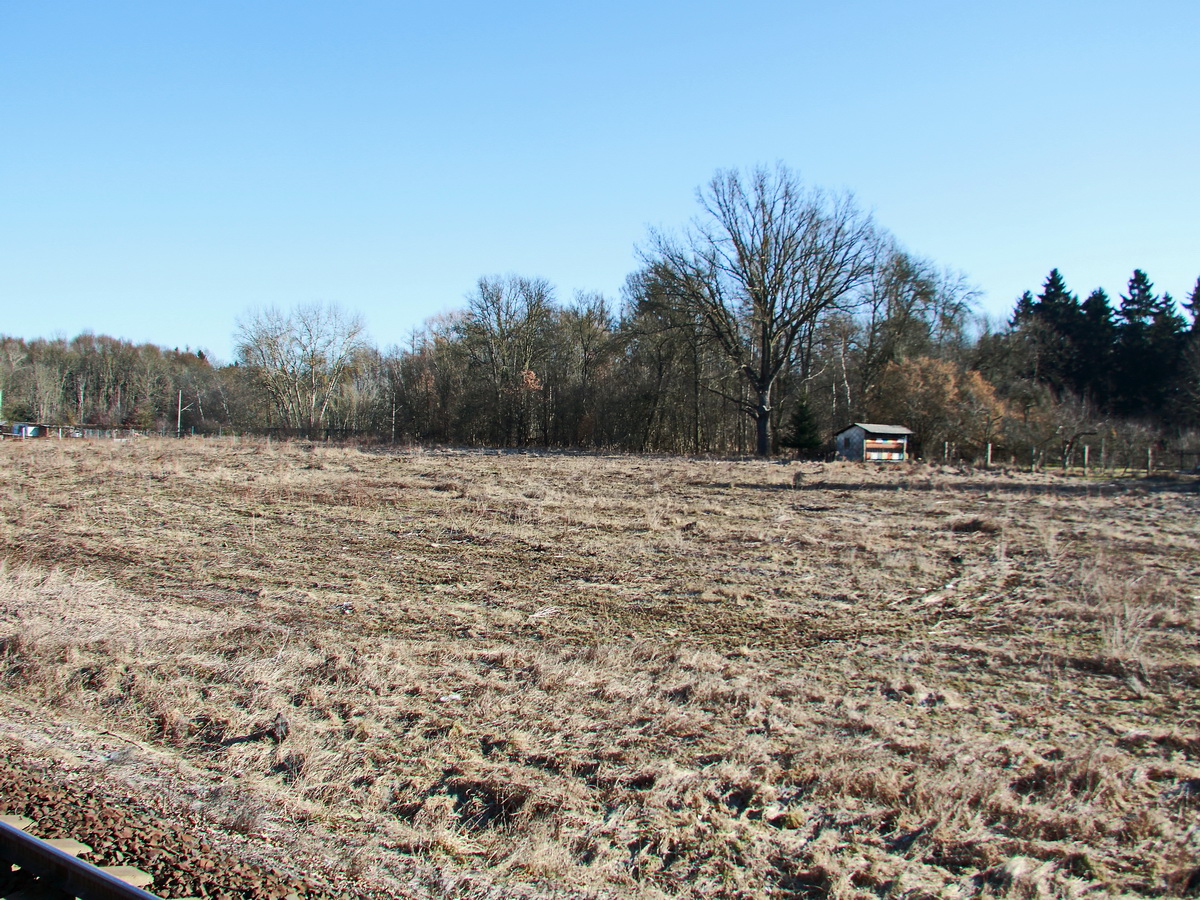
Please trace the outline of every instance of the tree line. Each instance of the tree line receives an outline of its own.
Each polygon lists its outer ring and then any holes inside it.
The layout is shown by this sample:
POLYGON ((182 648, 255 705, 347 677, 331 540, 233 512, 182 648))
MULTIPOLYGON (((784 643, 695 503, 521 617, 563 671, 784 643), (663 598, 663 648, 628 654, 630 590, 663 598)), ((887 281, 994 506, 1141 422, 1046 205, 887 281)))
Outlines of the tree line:
POLYGON ((0 338, 1 414, 7 419, 167 431, 264 431, 289 435, 504 447, 602 448, 689 453, 823 452, 835 430, 855 420, 899 423, 914 429, 927 457, 953 445, 957 455, 981 454, 988 443, 1038 453, 1069 451, 1086 436, 1107 437, 1112 446, 1187 434, 1200 424, 1200 340, 1195 323, 1200 281, 1184 303, 1191 325, 1168 294, 1157 295, 1146 273, 1136 269, 1116 304, 1102 288, 1079 301, 1056 268, 1037 294, 1024 293, 1007 321, 992 327, 976 313, 977 294, 964 276, 909 253, 849 196, 807 187, 789 169, 781 167, 721 172, 699 191, 697 218, 677 232, 652 231, 639 250, 639 264, 616 299, 583 291, 564 301, 546 280, 518 275, 480 277, 461 310, 429 320, 402 343, 380 349, 368 340, 362 318, 330 304, 250 311, 235 324, 236 361, 216 366, 200 352, 161 349, 86 334, 69 341, 0 338))

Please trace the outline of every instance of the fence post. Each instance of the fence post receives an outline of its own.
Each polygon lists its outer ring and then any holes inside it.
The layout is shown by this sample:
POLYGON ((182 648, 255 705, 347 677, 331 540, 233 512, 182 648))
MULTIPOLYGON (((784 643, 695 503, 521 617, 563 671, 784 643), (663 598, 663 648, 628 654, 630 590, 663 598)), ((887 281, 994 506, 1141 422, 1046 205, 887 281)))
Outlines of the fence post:
POLYGON ((986 465, 989 469, 992 465, 992 453, 993 445, 989 442, 987 445, 986 465))

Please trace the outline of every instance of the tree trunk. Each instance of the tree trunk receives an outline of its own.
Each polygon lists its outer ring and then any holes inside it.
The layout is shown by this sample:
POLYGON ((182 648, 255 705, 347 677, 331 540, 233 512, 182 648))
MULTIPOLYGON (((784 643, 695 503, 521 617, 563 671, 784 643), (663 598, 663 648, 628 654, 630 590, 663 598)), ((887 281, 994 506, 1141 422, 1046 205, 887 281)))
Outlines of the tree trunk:
POLYGON ((771 434, 770 423, 771 411, 770 388, 757 392, 757 401, 752 414, 756 425, 756 455, 764 458, 769 457, 771 452, 771 434))

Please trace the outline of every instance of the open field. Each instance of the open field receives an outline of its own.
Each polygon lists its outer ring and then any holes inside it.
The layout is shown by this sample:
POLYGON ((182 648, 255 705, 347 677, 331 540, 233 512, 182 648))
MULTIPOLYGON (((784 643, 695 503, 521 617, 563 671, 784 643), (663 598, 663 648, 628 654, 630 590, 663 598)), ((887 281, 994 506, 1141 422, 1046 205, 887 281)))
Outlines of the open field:
POLYGON ((54 757, 71 776, 106 784, 229 851, 327 878, 333 892, 408 896, 787 897, 1155 896, 1200 894, 1200 495, 1191 479, 1109 481, 930 467, 423 451, 388 453, 258 441, 0 443, 0 742, 17 758, 54 757), (282 743, 266 734, 281 713, 290 726, 282 743))

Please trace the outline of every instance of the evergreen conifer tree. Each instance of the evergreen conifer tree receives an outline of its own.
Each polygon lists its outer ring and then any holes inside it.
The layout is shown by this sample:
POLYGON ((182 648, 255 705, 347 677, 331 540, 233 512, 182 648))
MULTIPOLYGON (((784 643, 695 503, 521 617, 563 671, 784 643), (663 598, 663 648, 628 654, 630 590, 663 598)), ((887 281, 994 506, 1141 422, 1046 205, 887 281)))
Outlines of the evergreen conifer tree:
POLYGON ((1124 320, 1122 327, 1138 329, 1144 327, 1148 322, 1153 312, 1157 299, 1153 292, 1153 285, 1143 270, 1136 269, 1128 283, 1128 295, 1122 295, 1119 315, 1124 320))
POLYGON ((1151 282, 1144 272, 1138 268, 1128 283, 1128 294, 1122 295, 1117 332, 1115 371, 1117 380, 1116 391, 1116 410, 1122 414, 1142 416, 1162 416, 1169 404, 1169 389, 1176 379, 1176 371, 1183 353, 1186 322, 1176 311, 1171 295, 1155 296, 1151 282))
POLYGON ((782 446, 796 450, 799 455, 811 453, 819 449, 823 443, 819 426, 805 398, 799 398, 789 421, 789 426, 785 434, 780 441, 782 446))
POLYGON ((1035 309, 1035 302, 1031 291, 1026 290, 1018 299, 1012 315, 1009 321, 1010 328, 1016 329, 1033 317, 1035 309))
POLYGON ((1187 311, 1192 318, 1191 329, 1192 335, 1200 334, 1200 303, 1200 277, 1198 277, 1196 283, 1187 299, 1182 305, 1187 311))
POLYGON ((1079 379, 1081 366, 1079 356, 1078 339, 1083 324, 1079 301, 1076 296, 1069 291, 1059 270, 1055 268, 1050 273, 1045 282, 1036 307, 1036 316, 1042 323, 1043 356, 1042 379, 1057 389, 1081 390, 1079 379))
POLYGON ((1077 339, 1078 363, 1076 375, 1081 394, 1101 409, 1107 410, 1112 397, 1112 368, 1116 335, 1116 327, 1113 320, 1113 312, 1107 293, 1101 288, 1097 288, 1081 303, 1081 325, 1077 339))
POLYGON ((1054 267, 1049 274, 1045 282, 1036 307, 1036 313, 1057 327, 1073 325, 1075 315, 1078 311, 1078 300, 1067 288, 1064 280, 1058 269, 1054 267))

